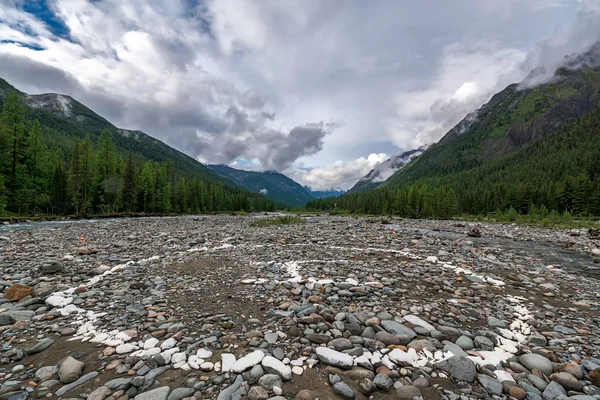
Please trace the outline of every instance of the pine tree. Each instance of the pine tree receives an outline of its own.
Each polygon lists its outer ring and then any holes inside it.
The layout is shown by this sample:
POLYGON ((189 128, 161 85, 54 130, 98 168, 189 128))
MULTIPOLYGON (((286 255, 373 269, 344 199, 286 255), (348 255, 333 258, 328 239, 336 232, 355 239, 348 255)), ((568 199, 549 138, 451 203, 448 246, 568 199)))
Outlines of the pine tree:
POLYGON ((135 169, 134 161, 131 152, 129 152, 125 169, 123 180, 124 180, 123 197, 123 203, 127 211, 130 212, 133 210, 137 193, 137 185, 135 169))
POLYGON ((80 160, 79 158, 80 166, 81 188, 81 213, 86 216, 90 210, 92 190, 92 184, 94 180, 94 164, 91 139, 90 139, 89 134, 81 143, 79 147, 80 155, 80 160))
POLYGON ((68 186, 68 177, 63 165, 63 161, 60 157, 54 168, 54 169, 51 181, 51 194, 50 192, 51 206, 56 210, 58 214, 66 214, 68 207, 68 194, 67 190, 68 186))
POLYGON ((80 144, 79 142, 74 145, 69 176, 70 180, 71 203, 75 210, 76 215, 80 213, 82 202, 82 176, 80 162, 80 144))
POLYGON ((5 213, 6 208, 7 204, 7 191, 4 185, 4 178, 0 173, 0 216, 4 215, 5 213))
POLYGON ((36 214, 37 210, 37 201, 40 190, 40 176, 45 165, 46 150, 42 140, 42 135, 40 123, 36 120, 33 124, 29 137, 28 155, 30 166, 29 166, 32 188, 32 193, 33 213, 36 214))
POLYGON ((148 206, 153 204, 154 197, 155 183, 155 178, 152 163, 149 161, 144 164, 140 178, 141 182, 141 191, 143 198, 144 212, 148 212, 148 206))

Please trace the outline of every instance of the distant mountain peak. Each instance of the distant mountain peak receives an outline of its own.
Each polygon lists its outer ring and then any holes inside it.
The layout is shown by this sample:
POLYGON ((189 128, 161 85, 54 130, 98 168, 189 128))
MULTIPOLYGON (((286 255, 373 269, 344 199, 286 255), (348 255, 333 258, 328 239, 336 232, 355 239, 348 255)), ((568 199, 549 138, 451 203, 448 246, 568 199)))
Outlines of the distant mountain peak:
POLYGON ((353 193, 376 188, 396 172, 405 166, 416 157, 422 154, 426 150, 429 145, 425 145, 416 149, 410 150, 393 156, 379 164, 365 176, 360 179, 349 191, 349 193, 353 193))

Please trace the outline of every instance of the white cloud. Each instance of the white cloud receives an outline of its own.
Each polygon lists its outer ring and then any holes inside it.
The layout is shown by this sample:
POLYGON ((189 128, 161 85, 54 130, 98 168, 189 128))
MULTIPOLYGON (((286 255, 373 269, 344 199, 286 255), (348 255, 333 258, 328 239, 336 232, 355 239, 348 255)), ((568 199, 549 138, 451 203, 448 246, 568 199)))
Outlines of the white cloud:
POLYGON ((388 155, 381 153, 377 154, 373 153, 366 157, 362 157, 348 162, 338 161, 325 167, 305 169, 291 169, 284 172, 290 177, 303 185, 310 187, 312 190, 321 191, 336 189, 337 190, 348 190, 362 177, 367 174, 378 164, 388 159, 388 155))

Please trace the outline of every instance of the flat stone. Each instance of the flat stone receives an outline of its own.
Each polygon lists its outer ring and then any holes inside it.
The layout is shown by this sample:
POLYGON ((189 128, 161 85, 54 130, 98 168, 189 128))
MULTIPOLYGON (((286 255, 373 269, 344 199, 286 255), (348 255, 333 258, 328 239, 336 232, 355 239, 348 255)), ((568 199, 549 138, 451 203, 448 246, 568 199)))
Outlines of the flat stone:
POLYGON ((94 371, 84 375, 75 381, 58 389, 55 394, 58 397, 62 396, 69 391, 83 384, 99 375, 99 373, 95 371, 94 371))
POLYGON ((486 375, 480 374, 478 377, 479 382, 490 395, 495 395, 499 396, 502 395, 503 389, 502 384, 497 380, 491 377, 486 375))
POLYGON ((394 334, 398 334, 407 336, 411 339, 415 338, 418 335, 414 331, 400 323, 396 321, 390 320, 385 320, 381 322, 382 327, 387 331, 394 334))
POLYGON ((221 371, 224 372, 229 372, 233 366, 236 362, 236 358, 235 355, 228 353, 222 353, 221 356, 221 371))
POLYGON ((332 349, 321 347, 315 348, 315 351, 319 360, 325 364, 341 368, 342 369, 351 369, 354 363, 354 359, 349 355, 337 351, 332 349))
POLYGON ((355 394, 353 390, 345 383, 341 381, 336 383, 335 383, 332 388, 333 392, 342 398, 346 400, 354 400, 355 398, 355 394))
POLYGON ((575 391, 581 391, 583 387, 582 383, 574 376, 566 372, 557 372, 559 373, 554 373, 550 375, 550 380, 557 382, 563 386, 568 392, 570 390, 575 391))
POLYGON ((265 371, 281 376, 283 380, 291 380, 292 376, 291 368, 286 365, 281 361, 278 360, 272 356, 265 356, 262 360, 261 364, 265 371))
POLYGON ((180 387, 182 388, 177 388, 172 390, 169 394, 167 398, 167 400, 180 400, 189 397, 193 395, 195 391, 193 388, 188 388, 180 387))
POLYGON ((45 350, 53 344, 54 344, 54 340, 50 338, 44 338, 39 341, 32 347, 26 350, 25 352, 30 355, 36 354, 41 352, 45 350))
POLYGON ((555 400, 557 397, 562 396, 566 396, 567 394, 566 390, 557 382, 553 381, 551 381, 543 392, 541 397, 545 400, 555 400))
POLYGON ((241 387, 243 380, 242 375, 238 375, 233 383, 228 387, 222 390, 217 397, 217 400, 231 400, 234 393, 241 387))
POLYGON ((422 394, 419 388, 411 385, 406 385, 408 386, 402 386, 396 389, 396 398, 400 400, 412 400, 416 397, 419 398, 423 395, 422 394))
POLYGON ((553 372, 554 368, 554 364, 548 359, 538 354, 530 353, 529 354, 525 354, 519 357, 519 361, 526 367, 531 370, 536 369, 540 370, 543 373, 548 376, 553 372))
POLYGON ((476 375, 476 367, 473 361, 465 357, 456 355, 444 360, 439 362, 435 365, 443 371, 449 374, 454 378, 461 381, 472 382, 476 375))
POLYGON ((141 393, 135 396, 134 400, 167 400, 171 389, 167 386, 163 386, 152 390, 141 393))
POLYGON ((251 353, 240 358, 235 362, 231 368, 232 372, 240 373, 256 365, 261 363, 261 362, 265 356, 264 352, 260 350, 251 353))

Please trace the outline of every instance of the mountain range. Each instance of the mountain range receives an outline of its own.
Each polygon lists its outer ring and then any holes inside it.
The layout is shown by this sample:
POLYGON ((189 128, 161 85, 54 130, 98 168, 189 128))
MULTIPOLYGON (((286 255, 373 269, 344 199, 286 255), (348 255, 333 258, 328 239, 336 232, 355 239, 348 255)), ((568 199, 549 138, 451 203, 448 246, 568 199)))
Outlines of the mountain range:
POLYGON ((261 172, 240 170, 224 165, 207 165, 210 169, 231 180, 236 184, 252 192, 261 194, 267 198, 275 201, 280 204, 295 207, 303 206, 309 201, 319 198, 338 196, 345 192, 339 191, 311 191, 310 188, 301 185, 285 175, 276 171, 267 171, 261 172))

